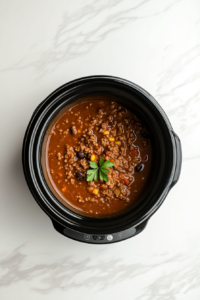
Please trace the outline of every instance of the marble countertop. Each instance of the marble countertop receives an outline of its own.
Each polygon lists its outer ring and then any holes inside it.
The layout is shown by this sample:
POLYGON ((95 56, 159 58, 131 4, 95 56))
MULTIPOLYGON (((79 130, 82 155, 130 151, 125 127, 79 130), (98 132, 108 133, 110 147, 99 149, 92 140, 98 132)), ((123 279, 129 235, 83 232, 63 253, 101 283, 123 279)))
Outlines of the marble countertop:
POLYGON ((200 294, 200 137, 200 0, 85 0, 58 0, 30 0, 0 0, 0 84, 1 123, 0 164, 1 187, 0 192, 0 299, 5 300, 45 299, 96 300, 104 299, 151 300, 200 300, 200 294), (120 243, 98 246, 79 243, 62 236, 54 230, 50 220, 35 202, 29 191, 24 179, 21 162, 22 142, 25 130, 34 109, 48 94, 61 85, 71 80, 84 76, 101 74, 123 77, 141 86, 151 93, 165 110, 175 131, 181 139, 183 150, 183 161, 181 177, 177 185, 173 188, 162 206, 151 219, 142 234, 120 243))

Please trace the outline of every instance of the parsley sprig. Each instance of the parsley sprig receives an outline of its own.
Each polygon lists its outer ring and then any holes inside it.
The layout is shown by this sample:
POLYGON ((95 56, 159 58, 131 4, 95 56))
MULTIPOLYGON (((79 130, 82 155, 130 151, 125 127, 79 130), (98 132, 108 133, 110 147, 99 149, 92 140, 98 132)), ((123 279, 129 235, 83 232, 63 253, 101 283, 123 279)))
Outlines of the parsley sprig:
POLYGON ((108 177, 107 172, 108 174, 109 170, 108 168, 114 166, 115 164, 109 160, 105 160, 107 161, 103 162, 103 157, 101 157, 99 161, 99 165, 98 167, 97 163, 93 161, 93 163, 91 160, 89 164, 92 169, 89 169, 87 172, 87 181, 92 181, 94 178, 95 182, 98 178, 98 173, 99 171, 99 176, 101 180, 103 180, 107 182, 109 180, 108 177))

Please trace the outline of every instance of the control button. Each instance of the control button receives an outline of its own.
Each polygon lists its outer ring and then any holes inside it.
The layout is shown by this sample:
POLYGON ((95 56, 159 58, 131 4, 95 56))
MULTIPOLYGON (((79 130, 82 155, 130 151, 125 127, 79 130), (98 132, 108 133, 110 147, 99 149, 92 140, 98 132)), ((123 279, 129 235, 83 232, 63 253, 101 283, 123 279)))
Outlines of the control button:
POLYGON ((112 235, 108 235, 107 238, 108 241, 112 241, 113 240, 113 236, 112 235))
POLYGON ((85 234, 84 237, 85 240, 90 240, 90 235, 89 234, 85 234))
POLYGON ((96 240, 104 240, 105 236, 93 236, 93 239, 96 240))

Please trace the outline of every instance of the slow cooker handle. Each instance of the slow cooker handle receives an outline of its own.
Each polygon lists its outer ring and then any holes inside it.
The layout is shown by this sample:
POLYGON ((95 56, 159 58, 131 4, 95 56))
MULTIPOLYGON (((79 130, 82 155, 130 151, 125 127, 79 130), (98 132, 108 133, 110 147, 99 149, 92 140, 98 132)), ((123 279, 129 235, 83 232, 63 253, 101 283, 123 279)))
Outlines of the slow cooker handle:
POLYGON ((172 133, 175 139, 176 155, 176 165, 175 169, 174 176, 172 183, 170 187, 171 188, 176 184, 179 178, 181 170, 182 160, 182 152, 181 143, 179 138, 177 134, 173 131, 172 132, 172 133))

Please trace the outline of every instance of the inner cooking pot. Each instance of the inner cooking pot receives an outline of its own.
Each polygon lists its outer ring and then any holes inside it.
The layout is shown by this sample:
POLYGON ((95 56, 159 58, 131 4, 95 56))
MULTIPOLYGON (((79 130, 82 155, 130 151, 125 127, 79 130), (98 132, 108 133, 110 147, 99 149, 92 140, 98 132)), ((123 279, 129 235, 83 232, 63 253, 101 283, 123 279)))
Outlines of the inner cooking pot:
POLYGON ((126 80, 120 78, 107 76, 92 76, 78 79, 68 83, 60 87, 47 97, 35 110, 25 133, 22 156, 24 172, 28 185, 34 197, 43 210, 48 214, 57 230, 61 233, 75 239, 90 242, 90 235, 93 235, 93 243, 97 240, 104 242, 104 235, 107 235, 107 241, 116 241, 124 239, 139 233, 146 225, 149 219, 162 203, 171 188, 178 180, 180 174, 181 164, 181 146, 179 138, 174 132, 170 123, 166 115, 162 109, 152 96, 143 89, 135 84, 126 80), (55 117, 64 107, 74 105, 81 97, 98 94, 103 94, 116 96, 123 99, 123 105, 136 114, 143 120, 150 134, 153 147, 153 160, 151 174, 149 181, 140 197, 140 200, 136 206, 130 206, 128 210, 118 215, 102 218, 93 218, 82 215, 63 205, 52 191, 46 179, 42 167, 41 159, 42 155, 42 144, 49 125, 55 117), (121 238, 121 232, 127 233, 121 238), (115 238, 118 234, 119 239, 115 238))

